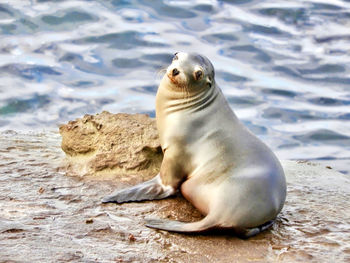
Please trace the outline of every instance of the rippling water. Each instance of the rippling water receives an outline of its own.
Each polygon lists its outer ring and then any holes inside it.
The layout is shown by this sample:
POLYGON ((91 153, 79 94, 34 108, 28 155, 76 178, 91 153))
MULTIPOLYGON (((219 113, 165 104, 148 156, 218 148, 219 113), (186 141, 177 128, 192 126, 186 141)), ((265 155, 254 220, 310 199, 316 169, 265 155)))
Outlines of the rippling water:
POLYGON ((57 124, 90 113, 97 113, 103 110, 114 112, 144 112, 154 116, 154 99, 160 77, 159 71, 169 64, 173 53, 177 51, 196 51, 209 57, 216 68, 217 81, 237 114, 251 130, 271 146, 281 159, 305 159, 322 161, 345 173, 350 172, 350 2, 337 0, 331 1, 315 0, 295 1, 140 1, 75 1, 19 0, 10 1, 0 0, 0 130, 37 130, 56 128, 57 124))

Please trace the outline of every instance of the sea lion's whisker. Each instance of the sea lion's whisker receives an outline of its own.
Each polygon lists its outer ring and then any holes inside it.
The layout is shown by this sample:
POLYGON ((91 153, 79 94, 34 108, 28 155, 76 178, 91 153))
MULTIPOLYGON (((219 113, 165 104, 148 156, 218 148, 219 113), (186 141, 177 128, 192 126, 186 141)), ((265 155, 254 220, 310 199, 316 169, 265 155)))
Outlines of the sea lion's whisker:
POLYGON ((165 67, 160 69, 159 69, 156 74, 156 78, 159 79, 163 77, 163 76, 167 71, 167 67, 165 67))

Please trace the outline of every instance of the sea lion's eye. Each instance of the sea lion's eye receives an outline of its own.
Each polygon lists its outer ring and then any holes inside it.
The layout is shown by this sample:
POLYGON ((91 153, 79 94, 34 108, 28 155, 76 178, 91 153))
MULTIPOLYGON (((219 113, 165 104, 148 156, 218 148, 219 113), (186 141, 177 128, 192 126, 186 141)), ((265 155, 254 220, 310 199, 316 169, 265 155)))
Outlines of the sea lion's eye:
POLYGON ((178 55, 177 57, 178 52, 177 51, 174 55, 173 60, 178 60, 178 55))
POLYGON ((203 74, 202 70, 197 70, 194 74, 194 76, 195 80, 199 80, 203 75, 203 74))

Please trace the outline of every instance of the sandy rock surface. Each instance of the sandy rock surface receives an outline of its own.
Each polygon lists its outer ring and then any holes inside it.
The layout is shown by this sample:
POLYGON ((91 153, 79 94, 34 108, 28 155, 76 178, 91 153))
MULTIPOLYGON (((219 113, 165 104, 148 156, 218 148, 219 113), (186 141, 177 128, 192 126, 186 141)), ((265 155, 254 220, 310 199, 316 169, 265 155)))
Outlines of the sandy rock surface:
POLYGON ((133 115, 101 113, 95 116, 86 116, 61 127, 63 149, 67 152, 66 157, 59 146, 61 139, 57 132, 21 133, 10 131, 0 133, 0 262, 187 262, 318 262, 350 262, 350 177, 327 167, 305 161, 282 161, 286 175, 288 192, 285 205, 272 228, 248 240, 242 240, 227 232, 216 232, 204 234, 188 235, 150 229, 144 226, 145 218, 167 218, 185 221, 197 221, 202 216, 180 195, 162 200, 120 204, 101 204, 101 199, 115 190, 136 184, 156 174, 162 157, 153 120, 144 115, 133 115), (68 171, 64 164, 65 157, 68 162, 68 171))

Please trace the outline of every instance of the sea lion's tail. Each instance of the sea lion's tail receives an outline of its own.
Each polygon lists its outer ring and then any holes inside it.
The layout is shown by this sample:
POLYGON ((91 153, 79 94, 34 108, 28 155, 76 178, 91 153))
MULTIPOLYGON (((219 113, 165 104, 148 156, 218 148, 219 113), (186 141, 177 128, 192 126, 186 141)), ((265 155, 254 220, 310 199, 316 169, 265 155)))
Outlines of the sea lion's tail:
POLYGON ((187 233, 196 232, 200 232, 208 230, 214 228, 217 224, 208 217, 208 216, 197 222, 184 222, 172 220, 162 219, 146 219, 146 226, 152 228, 169 231, 174 232, 189 232, 187 233))

